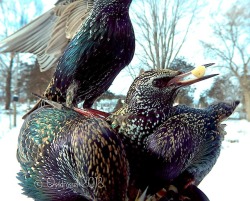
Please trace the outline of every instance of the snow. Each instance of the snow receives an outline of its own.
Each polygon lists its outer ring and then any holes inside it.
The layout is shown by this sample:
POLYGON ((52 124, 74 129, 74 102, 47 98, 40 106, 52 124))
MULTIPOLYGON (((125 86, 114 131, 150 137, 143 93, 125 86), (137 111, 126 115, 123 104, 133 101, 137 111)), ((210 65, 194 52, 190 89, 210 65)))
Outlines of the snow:
POLYGON ((249 157, 250 149, 250 123, 245 120, 230 120, 226 122, 227 126, 226 128, 227 134, 224 141, 220 156, 217 162, 212 170, 202 182, 199 187, 204 191, 211 201, 218 201, 225 200, 229 201, 242 200, 249 200, 249 196, 248 193, 249 189, 250 171, 250 161, 249 157))
MULTIPOLYGON (((33 199, 28 198, 22 194, 21 186, 18 185, 18 181, 16 178, 16 173, 20 171, 20 166, 16 159, 17 142, 20 128, 22 124, 22 115, 18 115, 17 118, 17 127, 10 129, 10 115, 0 113, 0 159, 1 163, 0 170, 0 176, 1 180, 0 184, 1 194, 1 200, 9 200, 28 201, 33 199)), ((12 115, 11 117, 11 121, 13 121, 12 115)))
MULTIPOLYGON (((249 187, 248 181, 250 181, 250 162, 249 158, 250 148, 250 123, 245 120, 228 120, 225 122, 227 125, 226 130, 227 134, 223 143, 221 154, 216 164, 212 170, 202 182, 199 187, 207 194, 211 201, 218 201, 225 200, 229 201, 242 200, 247 200, 249 187)), ((0 170, 0 176, 1 180, 0 184, 1 194, 1 200, 15 200, 24 201, 33 200, 20 193, 22 193, 21 188, 18 184, 18 180, 16 178, 16 174, 20 169, 19 163, 17 162, 16 157, 17 142, 20 128, 23 122, 21 118, 23 113, 18 114, 17 119, 17 127, 13 127, 12 123, 13 119, 9 114, 3 113, 3 110, 0 110, 0 159, 1 163, 0 170)))

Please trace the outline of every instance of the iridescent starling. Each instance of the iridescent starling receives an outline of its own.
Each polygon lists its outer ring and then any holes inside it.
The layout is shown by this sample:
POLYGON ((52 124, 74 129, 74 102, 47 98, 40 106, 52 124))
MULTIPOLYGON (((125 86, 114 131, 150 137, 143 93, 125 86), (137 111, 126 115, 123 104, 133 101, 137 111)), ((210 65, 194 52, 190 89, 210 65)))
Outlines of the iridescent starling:
MULTIPOLYGON (((145 175, 143 169, 147 170, 143 164, 143 160, 147 161, 148 156, 148 152, 145 148, 145 141, 148 136, 152 135, 157 128, 175 113, 176 108, 172 106, 180 88, 214 76, 216 75, 210 75, 199 78, 184 80, 182 79, 191 74, 189 73, 183 73, 166 69, 167 70, 155 70, 147 71, 140 75, 133 83, 130 88, 126 98, 124 107, 113 114, 108 119, 114 128, 116 128, 125 145, 128 158, 130 165, 130 170, 131 174, 130 181, 130 186, 144 190, 150 183, 146 179, 151 177, 145 175)), ((149 189, 149 193, 154 191, 149 189)), ((146 171, 149 176, 150 172, 146 171)))
POLYGON ((139 144, 142 139, 146 136, 152 133, 152 131, 165 121, 168 117, 172 115, 173 104, 178 92, 181 88, 195 83, 212 77, 218 75, 216 74, 209 75, 199 78, 194 78, 183 80, 190 75, 190 72, 184 73, 178 71, 174 71, 169 69, 153 69, 155 70, 146 71, 139 76, 135 80, 130 87, 125 102, 124 106, 119 110, 112 114, 108 119, 112 124, 113 127, 117 127, 118 132, 122 133, 126 136, 132 141, 139 144))
POLYGON ((79 31, 66 48, 65 52, 59 60, 56 71, 52 80, 44 95, 49 99, 60 102, 66 102, 67 106, 75 105, 84 100, 84 107, 91 107, 96 98, 109 88, 114 79, 123 68, 129 64, 132 59, 134 54, 135 44, 134 32, 129 15, 129 7, 132 0, 95 0, 92 11, 90 15, 79 31))
POLYGON ((129 170, 126 155, 123 144, 117 135, 112 130, 107 122, 100 118, 92 117, 86 117, 70 109, 65 108, 61 110, 46 106, 38 109, 26 118, 21 129, 18 141, 17 159, 21 165, 21 170, 18 174, 18 178, 21 182, 20 184, 23 188, 24 194, 38 201, 74 201, 78 200, 115 201, 124 201, 126 197, 129 175, 129 170))
MULTIPOLYGON (((143 182, 145 182, 154 189, 162 187, 159 184, 163 183, 168 184, 172 183, 176 186, 181 196, 190 196, 190 192, 197 186, 210 171, 216 162, 219 156, 221 147, 221 143, 224 138, 225 132, 224 130, 225 124, 220 124, 231 115, 239 103, 239 100, 231 103, 222 103, 214 104, 204 109, 197 109, 184 106, 176 106, 176 110, 174 115, 166 120, 161 126, 156 129, 154 133, 148 136, 144 141, 145 148, 151 156, 144 161, 142 170, 145 177, 143 182)), ((204 194, 196 191, 199 200, 208 200, 204 194)), ((193 200, 191 196, 190 199, 186 198, 188 200, 193 200)))
MULTIPOLYGON (((115 78, 122 69, 130 63, 134 55, 135 43, 134 31, 129 16, 129 8, 132 0, 95 0, 91 12, 67 46, 59 60, 53 77, 49 85, 44 94, 44 96, 51 100, 63 103, 70 107, 75 106, 84 100, 84 108, 91 107, 96 98, 109 88, 115 78)), ((89 2, 85 0, 85 4, 89 2)), ((86 7, 84 11, 86 14, 86 7)), ((37 108, 38 104, 34 107, 37 108)))

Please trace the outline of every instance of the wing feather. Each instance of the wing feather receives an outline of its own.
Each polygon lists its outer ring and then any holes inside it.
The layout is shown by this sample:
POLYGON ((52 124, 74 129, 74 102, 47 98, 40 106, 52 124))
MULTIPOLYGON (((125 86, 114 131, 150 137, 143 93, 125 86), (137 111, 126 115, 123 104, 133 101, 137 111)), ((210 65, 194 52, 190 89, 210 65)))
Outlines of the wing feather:
POLYGON ((2 41, 0 41, 0 52, 23 52, 32 53, 37 55, 37 58, 40 65, 40 70, 45 71, 55 66, 58 60, 69 42, 74 36, 79 29, 83 22, 84 23, 92 9, 94 0, 74 0, 69 1, 58 1, 55 7, 48 11, 2 41))

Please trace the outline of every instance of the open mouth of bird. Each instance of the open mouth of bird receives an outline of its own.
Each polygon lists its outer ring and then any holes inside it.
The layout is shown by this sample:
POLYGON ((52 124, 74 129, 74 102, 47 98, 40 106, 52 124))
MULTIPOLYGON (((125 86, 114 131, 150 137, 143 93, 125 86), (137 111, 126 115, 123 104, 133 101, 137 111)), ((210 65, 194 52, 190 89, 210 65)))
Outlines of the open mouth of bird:
MULTIPOLYGON (((194 73, 195 70, 198 71, 195 69, 193 70, 185 73, 181 73, 169 81, 167 85, 170 86, 172 85, 181 87, 188 86, 201 81, 211 78, 220 74, 213 74, 202 76, 204 75, 202 75, 198 77, 192 78, 192 76, 191 76, 193 73, 193 77, 195 76, 194 73), (190 79, 187 79, 187 77, 191 77, 190 79)), ((214 65, 214 63, 210 63, 202 66, 205 70, 205 67, 208 67, 214 65)), ((204 71, 203 74, 205 73, 204 71)))

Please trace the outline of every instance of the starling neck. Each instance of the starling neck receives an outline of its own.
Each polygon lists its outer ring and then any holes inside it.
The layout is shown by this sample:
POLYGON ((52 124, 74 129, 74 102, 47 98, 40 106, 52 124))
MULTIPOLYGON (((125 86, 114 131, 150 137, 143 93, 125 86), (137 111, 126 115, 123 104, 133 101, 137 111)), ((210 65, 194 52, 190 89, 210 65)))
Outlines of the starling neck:
POLYGON ((171 110, 173 107, 173 100, 166 102, 162 100, 155 100, 153 99, 147 100, 133 99, 128 106, 128 111, 136 114, 140 114, 145 115, 148 113, 157 113, 163 111, 171 111, 171 110), (163 104, 164 103, 166 104, 163 104))
POLYGON ((154 132, 156 128, 160 125, 167 119, 175 112, 175 108, 173 107, 169 107, 171 108, 162 108, 161 110, 157 110, 143 111, 140 113, 126 113, 126 115, 122 114, 125 118, 124 119, 120 125, 119 129, 119 133, 121 133, 125 136, 126 136, 137 144, 144 144, 142 143, 145 138, 146 137, 154 132))

